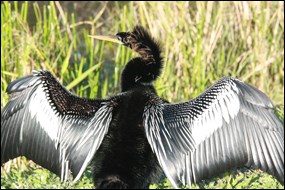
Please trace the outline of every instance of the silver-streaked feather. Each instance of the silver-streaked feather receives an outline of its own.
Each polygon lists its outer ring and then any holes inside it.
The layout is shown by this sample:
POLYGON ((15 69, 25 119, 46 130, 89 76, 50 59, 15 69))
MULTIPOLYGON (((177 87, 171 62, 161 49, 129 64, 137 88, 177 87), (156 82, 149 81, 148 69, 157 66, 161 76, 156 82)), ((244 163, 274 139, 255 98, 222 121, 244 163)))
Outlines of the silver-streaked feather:
POLYGON ((198 97, 190 101, 176 104, 167 104, 153 103, 146 105, 143 117, 146 134, 148 140, 159 161, 162 168, 173 186, 177 188, 180 183, 189 185, 202 179, 238 166, 246 166, 260 169, 268 172, 277 177, 278 180, 284 183, 284 127, 273 111, 273 105, 267 96, 259 90, 236 79, 228 77, 224 77, 198 97))
POLYGON ((7 91, 11 98, 1 113, 1 163, 18 156, 25 156, 31 159, 60 176, 62 180, 66 180, 71 170, 75 182, 79 179, 101 143, 107 131, 112 118, 112 108, 106 101, 99 106, 94 106, 97 110, 95 114, 85 115, 78 113, 69 114, 60 112, 57 107, 60 106, 67 107, 66 102, 57 102, 49 95, 50 87, 48 83, 54 83, 55 88, 62 91, 61 95, 67 98, 74 98, 75 96, 65 89, 51 74, 46 71, 34 71, 32 75, 14 81, 8 86, 7 91))

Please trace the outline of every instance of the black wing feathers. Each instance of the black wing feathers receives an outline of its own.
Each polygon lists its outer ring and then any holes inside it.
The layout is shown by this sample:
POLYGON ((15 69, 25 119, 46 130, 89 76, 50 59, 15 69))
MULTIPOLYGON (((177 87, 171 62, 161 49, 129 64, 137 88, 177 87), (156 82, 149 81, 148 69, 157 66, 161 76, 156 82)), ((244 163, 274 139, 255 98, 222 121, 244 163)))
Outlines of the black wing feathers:
POLYGON ((73 176, 78 180, 84 170, 101 143, 104 136, 108 129, 111 118, 112 107, 108 105, 108 100, 91 100, 77 97, 73 95, 60 84, 49 71, 34 71, 32 75, 14 81, 8 86, 7 91, 10 97, 9 101, 1 112, 1 164, 13 158, 20 156, 25 156, 62 177, 60 179, 67 179, 70 169, 73 176))
POLYGON ((161 166, 172 184, 177 188, 180 180, 184 184, 190 184, 198 181, 202 179, 211 177, 215 174, 240 166, 247 166, 265 171, 273 175, 282 183, 284 183, 284 126, 274 113, 273 104, 266 95, 257 89, 236 79, 225 77, 198 97, 190 101, 177 104, 162 104, 158 103, 147 106, 144 113, 144 123, 148 140, 150 144, 157 156, 161 166), (170 170, 168 165, 171 165, 170 170))

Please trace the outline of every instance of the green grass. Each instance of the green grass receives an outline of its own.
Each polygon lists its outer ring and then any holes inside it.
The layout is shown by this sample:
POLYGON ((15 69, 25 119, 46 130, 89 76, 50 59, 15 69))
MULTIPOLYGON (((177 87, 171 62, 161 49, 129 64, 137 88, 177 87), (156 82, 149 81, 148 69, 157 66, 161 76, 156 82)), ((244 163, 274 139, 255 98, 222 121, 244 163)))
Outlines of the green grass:
MULTIPOLYGON (((223 76, 231 76, 241 79, 265 92, 278 108, 280 117, 284 119, 284 2, 170 2, 166 3, 158 2, 99 3, 95 11, 95 16, 80 22, 74 14, 64 12, 59 3, 52 2, 41 9, 38 4, 25 3, 20 5, 16 2, 12 3, 4 2, 1 6, 1 108, 7 103, 8 97, 4 90, 11 81, 23 76, 30 74, 33 69, 48 69, 73 93, 79 96, 92 98, 97 97, 102 98, 116 94, 119 90, 119 80, 120 74, 126 62, 135 56, 128 48, 91 39, 87 35, 104 34, 115 34, 119 31, 131 30, 136 24, 144 25, 161 42, 164 52, 165 67, 161 76, 155 84, 160 96, 172 102, 180 102, 194 98, 223 76), (36 20, 34 27, 29 26, 28 17, 30 12, 34 12, 36 20), (29 4, 33 9, 28 10, 29 4)), ((5 165, 5 169, 1 168, 1 188, 93 188, 92 177, 89 168, 77 184, 63 183, 55 175, 24 159, 17 159, 5 165)), ((272 177, 262 172, 241 169, 228 172, 210 180, 203 181, 191 188, 284 188, 272 177)), ((169 188, 171 184, 167 181, 151 186, 151 188, 169 188)))

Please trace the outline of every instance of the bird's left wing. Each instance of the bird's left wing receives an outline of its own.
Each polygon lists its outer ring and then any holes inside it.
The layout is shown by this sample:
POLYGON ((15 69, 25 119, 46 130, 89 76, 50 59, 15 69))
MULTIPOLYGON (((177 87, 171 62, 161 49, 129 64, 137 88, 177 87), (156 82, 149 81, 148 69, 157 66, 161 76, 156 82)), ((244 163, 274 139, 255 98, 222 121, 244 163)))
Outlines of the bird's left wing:
POLYGON ((224 77, 213 86, 196 98, 187 102, 175 104, 168 104, 154 101, 150 101, 145 107, 143 118, 146 135, 149 143, 156 155, 161 166, 172 185, 177 188, 180 180, 183 184, 190 184, 205 178, 211 177, 221 172, 241 166, 250 166, 254 168, 258 168, 268 172, 275 176, 282 183, 284 183, 284 128, 281 122, 275 115, 273 109, 273 105, 267 96, 257 89, 238 80, 227 77, 224 77))
POLYGON ((1 164, 13 158, 20 156, 25 156, 30 159, 60 176, 62 180, 67 180, 70 170, 75 181, 79 179, 101 143, 108 129, 112 116, 112 107, 107 100, 94 99, 94 100, 82 98, 75 96, 62 86, 50 72, 46 71, 34 71, 33 74, 14 81, 8 86, 7 91, 10 97, 8 102, 1 112, 1 164))

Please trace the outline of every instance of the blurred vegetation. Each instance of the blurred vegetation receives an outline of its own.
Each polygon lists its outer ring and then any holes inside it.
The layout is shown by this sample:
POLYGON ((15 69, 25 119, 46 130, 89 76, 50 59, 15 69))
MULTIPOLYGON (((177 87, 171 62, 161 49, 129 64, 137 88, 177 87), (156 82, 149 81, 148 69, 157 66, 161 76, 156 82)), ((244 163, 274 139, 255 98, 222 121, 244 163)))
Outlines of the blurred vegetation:
MULTIPOLYGON (((159 40, 164 51, 165 67, 161 77, 155 84, 160 96, 172 102, 179 102, 188 100, 197 96, 223 76, 230 76, 238 78, 258 88, 267 94, 277 107, 278 114, 284 123, 284 1, 280 2, 123 2, 101 2, 96 4, 88 3, 81 4, 77 2, 76 7, 82 11, 77 13, 65 9, 63 2, 50 2, 40 6, 38 3, 26 2, 20 4, 16 2, 1 2, 1 109, 7 103, 8 97, 5 91, 9 83, 18 78, 29 74, 35 69, 44 69, 49 70, 70 90, 76 95, 90 98, 111 96, 119 92, 120 74, 126 62, 136 55, 125 47, 89 38, 88 35, 103 34, 115 34, 120 31, 129 31, 137 24, 147 27, 153 36, 159 40), (29 22, 30 16, 35 19, 29 22), (84 16, 79 16, 85 12, 84 16)), ((61 183, 59 177, 25 159, 18 158, 5 164, 5 168, 1 168, 1 188, 93 188, 90 168, 88 168, 79 182, 73 185, 67 182, 61 183)), ((222 174, 210 180, 205 180, 191 188, 285 188, 272 177, 260 171, 251 171, 243 168, 222 174)), ((168 180, 159 184, 151 185, 151 188, 172 188, 168 180)))

